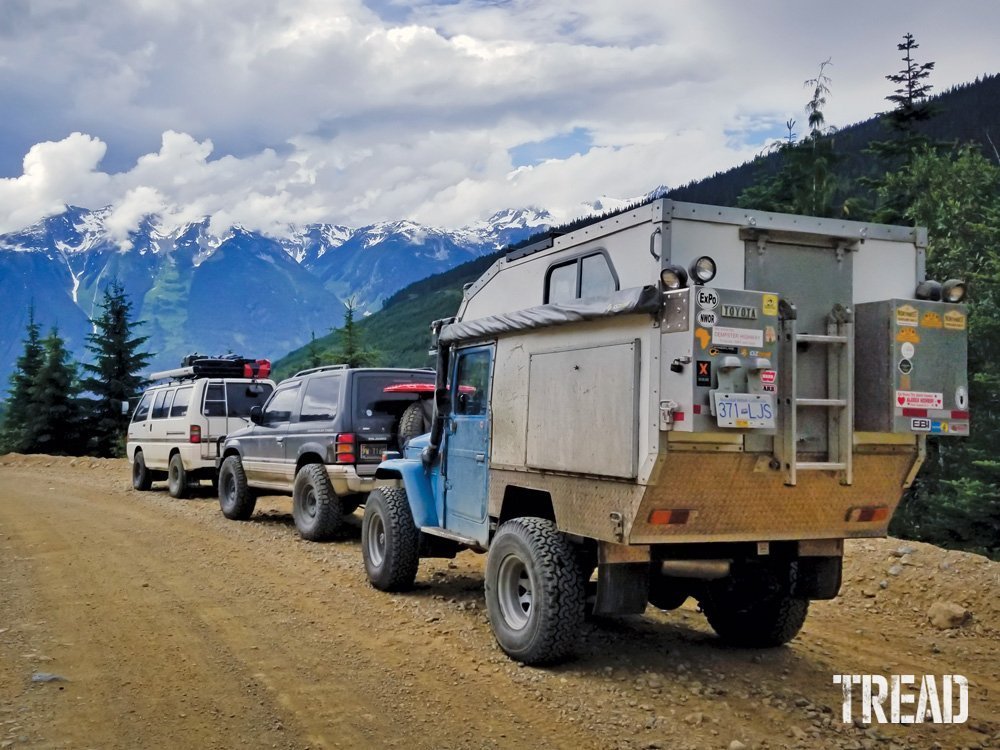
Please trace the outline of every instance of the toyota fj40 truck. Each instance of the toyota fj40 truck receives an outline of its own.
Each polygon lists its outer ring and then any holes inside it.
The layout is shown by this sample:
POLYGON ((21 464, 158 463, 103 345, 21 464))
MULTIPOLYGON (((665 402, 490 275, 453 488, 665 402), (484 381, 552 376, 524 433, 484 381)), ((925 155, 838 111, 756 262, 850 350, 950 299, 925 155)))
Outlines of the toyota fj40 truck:
POLYGON ((568 654, 584 614, 642 613, 648 603, 671 610, 693 596, 720 637, 736 644, 760 647, 784 644, 800 631, 811 599, 833 599, 840 589, 844 538, 885 536, 891 515, 923 462, 926 435, 959 436, 969 434, 964 283, 925 280, 926 230, 681 203, 663 199, 506 254, 466 291, 456 318, 435 323, 438 368, 431 434, 412 440, 401 455, 382 462, 376 476, 398 481, 371 494, 362 526, 362 551, 369 580, 380 590, 400 590, 413 584, 420 556, 449 555, 464 547, 488 552, 484 586, 491 627, 504 652, 523 663, 544 663, 568 654))

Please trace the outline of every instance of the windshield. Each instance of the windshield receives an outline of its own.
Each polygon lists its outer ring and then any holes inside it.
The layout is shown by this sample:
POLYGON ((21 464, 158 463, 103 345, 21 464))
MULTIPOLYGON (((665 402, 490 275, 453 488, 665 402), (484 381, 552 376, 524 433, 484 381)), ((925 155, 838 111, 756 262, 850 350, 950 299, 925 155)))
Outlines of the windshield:
POLYGON ((407 383, 435 383, 435 372, 404 372, 383 372, 357 373, 354 382, 354 417, 355 429, 360 432, 391 432, 402 411, 420 395, 410 393, 385 393, 384 388, 393 385, 407 383))

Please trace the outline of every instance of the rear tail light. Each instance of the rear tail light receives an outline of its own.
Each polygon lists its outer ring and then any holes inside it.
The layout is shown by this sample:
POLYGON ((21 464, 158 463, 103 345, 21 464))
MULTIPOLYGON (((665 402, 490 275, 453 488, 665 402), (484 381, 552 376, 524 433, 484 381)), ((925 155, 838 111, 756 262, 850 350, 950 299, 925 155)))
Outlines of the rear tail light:
POLYGON ((356 436, 351 433, 342 433, 337 435, 335 443, 335 462, 339 464, 344 463, 356 463, 356 451, 355 447, 356 441, 356 436))
POLYGON ((201 443, 202 439, 201 431, 201 427, 197 425, 191 425, 189 432, 189 442, 193 444, 197 444, 201 443))
POLYGON ((881 522, 887 520, 889 516, 889 510, 887 506, 863 506, 849 509, 846 520, 850 522, 881 522))

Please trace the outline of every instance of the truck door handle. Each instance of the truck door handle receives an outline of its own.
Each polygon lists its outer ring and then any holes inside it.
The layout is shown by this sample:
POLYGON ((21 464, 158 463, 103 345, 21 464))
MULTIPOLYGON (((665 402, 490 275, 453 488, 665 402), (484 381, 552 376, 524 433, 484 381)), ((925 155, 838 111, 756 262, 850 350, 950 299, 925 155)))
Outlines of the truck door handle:
POLYGON ((284 437, 277 437, 276 440, 277 443, 283 443, 285 439, 284 437))
POLYGON ((485 461, 485 453, 477 453, 475 457, 477 463, 484 463, 485 461))

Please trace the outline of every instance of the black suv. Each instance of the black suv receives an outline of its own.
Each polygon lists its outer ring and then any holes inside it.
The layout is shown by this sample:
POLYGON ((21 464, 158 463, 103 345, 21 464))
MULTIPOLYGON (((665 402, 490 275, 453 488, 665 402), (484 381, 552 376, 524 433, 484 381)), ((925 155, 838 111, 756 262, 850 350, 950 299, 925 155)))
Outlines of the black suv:
POLYGON ((303 538, 314 541, 328 540, 338 530, 344 517, 365 502, 368 493, 381 483, 373 477, 385 451, 399 449, 401 417, 407 411, 407 419, 420 409, 420 394, 434 383, 435 372, 426 370, 348 368, 342 364, 303 371, 280 383, 263 407, 254 407, 249 415, 254 426, 229 434, 220 453, 219 496, 222 513, 232 520, 246 520, 253 514, 258 494, 291 493, 295 525, 303 538))

